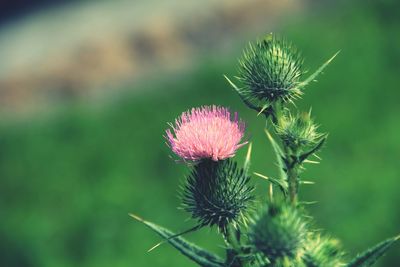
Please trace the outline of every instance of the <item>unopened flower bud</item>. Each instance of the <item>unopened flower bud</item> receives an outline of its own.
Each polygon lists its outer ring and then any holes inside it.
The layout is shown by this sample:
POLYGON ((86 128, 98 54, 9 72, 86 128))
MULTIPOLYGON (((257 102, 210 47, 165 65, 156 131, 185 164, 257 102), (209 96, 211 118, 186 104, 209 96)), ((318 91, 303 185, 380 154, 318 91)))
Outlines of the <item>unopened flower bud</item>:
POLYGON ((188 178, 183 193, 183 206, 185 210, 191 213, 193 218, 197 219, 201 225, 217 226, 221 232, 224 232, 229 224, 237 225, 242 220, 246 220, 245 215, 253 199, 252 192, 254 187, 249 184, 250 177, 245 173, 243 169, 238 167, 234 161, 229 159, 217 162, 210 160, 203 160, 195 166, 188 178))
POLYGON ((303 61, 296 49, 292 45, 286 41, 269 35, 262 40, 258 41, 254 44, 250 44, 244 52, 242 57, 239 61, 239 79, 244 86, 238 91, 242 96, 249 101, 259 101, 269 103, 273 103, 277 101, 289 101, 303 94, 298 86, 300 77, 303 73, 301 69, 303 61))

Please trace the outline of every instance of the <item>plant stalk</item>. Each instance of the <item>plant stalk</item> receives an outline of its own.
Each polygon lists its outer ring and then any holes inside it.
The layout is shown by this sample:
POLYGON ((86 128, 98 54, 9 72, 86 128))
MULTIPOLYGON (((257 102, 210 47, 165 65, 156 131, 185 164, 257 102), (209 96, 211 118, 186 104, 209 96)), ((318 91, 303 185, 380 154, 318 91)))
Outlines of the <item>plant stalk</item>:
MULTIPOLYGON (((285 172, 287 177, 288 187, 289 201, 293 206, 297 206, 298 194, 298 188, 299 184, 298 179, 298 165, 295 159, 291 158, 291 154, 294 152, 281 140, 282 145, 285 156, 286 168, 285 172)), ((272 123, 276 126, 280 125, 283 118, 283 108, 282 103, 276 102, 278 103, 274 103, 271 114, 271 119, 272 123)))
POLYGON ((295 206, 297 205, 298 183, 298 173, 297 168, 295 165, 287 170, 288 183, 289 199, 291 205, 295 206))

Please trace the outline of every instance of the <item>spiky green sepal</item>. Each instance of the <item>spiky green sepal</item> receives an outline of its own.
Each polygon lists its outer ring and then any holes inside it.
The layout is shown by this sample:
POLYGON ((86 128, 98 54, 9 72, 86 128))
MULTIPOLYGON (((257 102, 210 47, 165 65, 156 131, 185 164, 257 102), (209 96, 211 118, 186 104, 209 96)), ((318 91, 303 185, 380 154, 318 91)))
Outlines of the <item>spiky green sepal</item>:
POLYGON ((301 217, 299 211, 292 207, 285 204, 271 204, 255 218, 253 223, 250 225, 249 236, 249 243, 255 252, 260 252, 271 262, 277 262, 285 258, 292 259, 296 257, 296 256, 303 246, 306 236, 306 224, 301 217))
POLYGON ((258 41, 254 44, 250 43, 239 62, 239 72, 238 79, 244 84, 243 88, 239 89, 239 93, 246 99, 250 101, 258 101, 271 104, 279 100, 286 101, 294 99, 302 94, 298 86, 299 80, 303 73, 301 69, 303 61, 296 49, 292 44, 281 38, 277 38, 271 34, 263 39, 258 41))
POLYGON ((305 267, 340 267, 344 265, 342 261, 342 257, 343 255, 339 241, 335 239, 314 234, 311 234, 306 243, 305 242, 304 254, 302 255, 302 259, 305 267))
POLYGON ((255 188, 249 184, 250 178, 243 169, 238 167, 236 163, 230 159, 216 162, 211 160, 204 160, 197 164, 189 176, 183 190, 183 206, 185 210, 191 213, 193 218, 197 219, 201 225, 217 226, 221 232, 226 233, 227 227, 231 224, 235 227, 241 222, 246 221, 246 214, 253 199, 252 192, 255 188))

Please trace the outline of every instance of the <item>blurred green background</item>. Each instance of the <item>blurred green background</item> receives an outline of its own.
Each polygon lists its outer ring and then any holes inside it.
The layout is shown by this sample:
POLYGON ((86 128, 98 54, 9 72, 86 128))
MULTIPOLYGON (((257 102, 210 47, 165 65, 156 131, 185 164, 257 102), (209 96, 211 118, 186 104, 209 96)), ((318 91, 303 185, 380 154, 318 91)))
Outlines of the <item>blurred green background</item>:
MULTIPOLYGON (((176 209, 180 202, 177 196, 178 187, 188 172, 187 168, 169 158, 171 153, 164 143, 163 135, 168 123, 189 107, 211 104, 228 106, 239 112, 242 118, 248 122, 248 135, 253 144, 253 170, 269 175, 276 173, 271 147, 263 134, 263 119, 245 107, 223 78, 223 74, 236 75, 236 61, 247 42, 271 31, 275 31, 291 40, 303 52, 307 69, 312 71, 337 51, 342 51, 319 79, 307 89, 305 96, 297 103, 300 108, 308 109, 312 105, 314 116, 324 132, 330 132, 328 143, 321 153, 322 163, 308 168, 303 177, 315 181, 317 185, 301 188, 301 199, 309 201, 315 200, 319 203, 308 208, 316 220, 317 225, 341 240, 350 256, 386 238, 400 233, 399 187, 400 131, 399 119, 400 21, 398 1, 321 1, 301 2, 302 7, 284 14, 271 24, 255 22, 255 31, 244 28, 230 33, 229 47, 215 48, 213 43, 199 37, 194 42, 203 41, 203 46, 191 60, 175 70, 162 70, 153 62, 140 78, 118 85, 119 91, 108 84, 99 94, 73 97, 63 91, 47 101, 27 101, 31 107, 23 113, 26 101, 3 110, 0 129, 0 266, 196 266, 166 244, 148 254, 146 250, 160 240, 148 229, 128 217, 129 211, 176 231, 185 229, 193 225, 184 212, 176 209)), ((203 230, 187 236, 190 240, 219 253, 223 244, 213 230, 203 230)), ((376 266, 400 266, 400 246, 396 245, 376 266)), ((267 184, 254 177, 254 182, 261 192, 267 188, 267 184)), ((237 156, 238 160, 243 160, 244 148, 237 156)), ((166 62, 173 64, 174 57, 167 57, 166 62)), ((2 95, 7 95, 3 82, 2 95)), ((211 39, 219 36, 205 35, 211 39)))

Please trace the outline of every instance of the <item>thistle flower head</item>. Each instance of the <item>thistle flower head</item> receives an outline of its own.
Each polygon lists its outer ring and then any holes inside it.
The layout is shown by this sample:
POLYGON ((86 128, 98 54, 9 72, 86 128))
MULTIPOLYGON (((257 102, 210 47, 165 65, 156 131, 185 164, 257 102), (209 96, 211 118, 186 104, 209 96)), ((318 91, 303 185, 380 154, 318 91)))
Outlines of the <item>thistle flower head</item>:
POLYGON ((277 133, 286 145, 292 149, 297 151, 297 148, 302 148, 307 147, 314 144, 319 141, 324 134, 318 133, 317 130, 318 126, 314 124, 309 111, 305 113, 301 113, 294 115, 288 113, 283 116, 279 119, 278 124, 276 128, 277 133))
POLYGON ((304 263, 306 267, 338 267, 343 266, 342 258, 343 254, 339 241, 333 238, 320 236, 321 235, 312 234, 305 244, 305 249, 304 253, 302 257, 304 263))
POLYGON ((284 205, 270 204, 266 210, 260 214, 255 219, 250 228, 249 239, 250 244, 256 252, 261 252, 270 262, 275 262, 283 258, 294 258, 302 247, 306 236, 306 225, 301 218, 299 212, 290 206, 284 205))
POLYGON ((245 125, 238 117, 236 112, 232 118, 230 111, 226 107, 210 106, 205 106, 198 108, 193 108, 192 110, 185 112, 175 121, 175 125, 171 125, 172 129, 166 131, 168 143, 174 153, 185 160, 195 161, 208 158, 216 161, 228 158, 233 157, 238 148, 244 145, 241 141, 244 135, 245 125))
POLYGON ((209 160, 203 160, 195 166, 188 178, 183 193, 183 208, 187 211, 191 213, 193 218, 197 219, 201 225, 217 226, 221 232, 225 232, 227 226, 231 224, 235 226, 242 221, 246 220, 245 214, 250 205, 253 198, 252 193, 254 187, 249 184, 250 177, 245 173, 243 169, 238 167, 236 163, 230 159, 216 162, 208 159, 209 160))
POLYGON ((257 100, 262 102, 273 103, 279 100, 286 101, 291 100, 303 94, 298 87, 300 77, 303 73, 301 69, 303 60, 293 45, 282 39, 268 35, 265 39, 257 41, 254 45, 250 43, 248 47, 244 52, 242 57, 239 61, 239 80, 244 84, 244 88, 239 89, 239 93, 247 100, 257 100))

